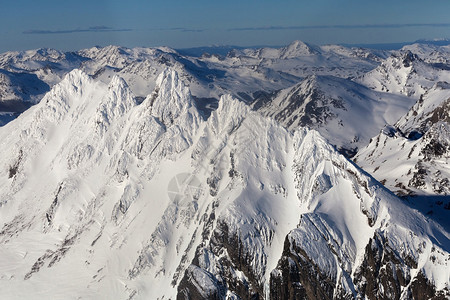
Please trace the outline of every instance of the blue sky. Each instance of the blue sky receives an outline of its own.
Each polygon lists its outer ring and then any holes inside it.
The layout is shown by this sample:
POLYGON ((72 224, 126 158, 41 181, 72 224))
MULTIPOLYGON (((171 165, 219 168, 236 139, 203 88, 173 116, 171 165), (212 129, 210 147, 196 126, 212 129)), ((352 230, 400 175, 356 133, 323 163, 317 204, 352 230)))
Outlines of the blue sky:
POLYGON ((87 1, 47 0, 0 0, 0 52, 48 47, 64 50, 74 50, 98 45, 103 46, 112 44, 130 47, 143 46, 167 46, 179 48, 214 45, 235 45, 242 46, 265 45, 285 45, 296 39, 316 44, 343 43, 390 43, 412 41, 419 39, 450 38, 450 0, 415 1, 385 0, 358 1, 352 0, 316 0, 312 1, 292 0, 265 1, 261 0, 220 1, 216 0, 168 0, 162 1, 118 0, 91 0, 87 1))

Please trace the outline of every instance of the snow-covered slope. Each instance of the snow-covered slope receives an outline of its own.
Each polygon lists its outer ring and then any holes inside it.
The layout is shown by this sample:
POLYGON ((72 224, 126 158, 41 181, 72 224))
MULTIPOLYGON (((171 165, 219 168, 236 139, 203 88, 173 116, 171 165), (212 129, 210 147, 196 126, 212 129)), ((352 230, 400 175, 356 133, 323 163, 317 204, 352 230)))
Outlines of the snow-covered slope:
POLYGON ((438 81, 450 81, 450 70, 436 68, 424 62, 419 56, 408 50, 395 53, 383 62, 375 69, 357 79, 358 82, 376 90, 393 93, 406 95, 418 100, 420 96, 430 88, 438 81))
POLYGON ((367 147, 360 151, 355 159, 357 163, 392 190, 399 194, 428 195, 450 195, 450 173, 448 168, 450 161, 450 85, 445 82, 439 82, 418 100, 411 110, 396 122, 394 126, 385 128, 382 133, 375 137, 367 147))
POLYGON ((155 83, 155 89, 141 102, 136 99, 125 81, 115 76, 108 85, 77 70, 72 71, 36 105, 0 129, 0 149, 11 149, 0 156, 0 166, 5 171, 0 174, 0 218, 3 223, 0 233, 0 287, 4 298, 168 299, 183 298, 236 299, 255 298, 285 299, 291 293, 311 298, 327 298, 352 297, 417 299, 448 292, 450 236, 447 230, 406 205, 334 150, 318 132, 306 129, 289 132, 275 121, 250 110, 246 105, 230 96, 221 97, 218 108, 207 119, 196 107, 194 97, 174 70, 164 69, 155 83))
POLYGON ((311 76, 296 85, 269 96, 264 95, 253 104, 255 109, 264 115, 272 117, 292 131, 300 127, 306 127, 317 130, 332 144, 347 154, 355 154, 360 147, 364 147, 374 135, 387 124, 392 124, 414 104, 414 100, 407 97, 374 91, 350 80, 329 76, 311 76))

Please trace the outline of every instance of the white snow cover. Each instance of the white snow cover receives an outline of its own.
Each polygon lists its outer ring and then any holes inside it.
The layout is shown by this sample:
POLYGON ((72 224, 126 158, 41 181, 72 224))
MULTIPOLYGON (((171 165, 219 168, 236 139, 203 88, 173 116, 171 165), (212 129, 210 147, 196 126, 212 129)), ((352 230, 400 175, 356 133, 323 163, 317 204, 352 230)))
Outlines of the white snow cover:
POLYGON ((365 146, 374 135, 387 124, 392 124, 408 111, 415 101, 404 96, 374 91, 364 86, 347 79, 338 78, 333 76, 317 76, 313 75, 290 88, 278 92, 273 99, 258 110, 263 114, 274 118, 290 130, 294 130, 300 127, 307 127, 319 131, 328 141, 339 149, 357 149, 365 146))
MULTIPOLYGON (((0 157, 0 219, 4 223, 0 232, 0 288, 3 297, 25 299, 71 298, 104 299, 130 298, 137 299, 175 299, 178 285, 185 272, 207 293, 218 279, 218 258, 208 250, 212 234, 223 223, 227 223, 230 233, 240 236, 244 247, 251 253, 251 268, 266 287, 271 273, 282 253, 285 237, 296 241, 318 265, 339 280, 343 271, 351 275, 361 262, 367 242, 376 233, 386 236, 391 246, 417 260, 418 265, 411 275, 421 271, 440 289, 448 287, 449 269, 448 262, 449 234, 444 228, 410 208, 334 150, 318 132, 305 129, 289 132, 274 121, 250 110, 246 105, 230 96, 222 96, 218 107, 206 121, 196 108, 192 96, 173 69, 160 73, 153 92, 139 105, 126 83, 118 77, 113 78, 109 86, 77 70, 71 72, 36 105, 0 130, 0 148, 12 149, 0 157), (197 248, 204 254, 199 262, 201 268, 191 265, 197 248)), ((242 272, 235 271, 236 278, 246 277, 242 272)), ((233 299, 235 294, 228 290, 227 295, 233 299)))
POLYGON ((447 69, 440 69, 436 68, 431 65, 426 63, 415 54, 408 50, 404 52, 395 53, 389 58, 382 62, 380 66, 356 79, 356 81, 373 89, 390 93, 401 94, 417 99, 438 81, 450 81, 450 71, 447 69))

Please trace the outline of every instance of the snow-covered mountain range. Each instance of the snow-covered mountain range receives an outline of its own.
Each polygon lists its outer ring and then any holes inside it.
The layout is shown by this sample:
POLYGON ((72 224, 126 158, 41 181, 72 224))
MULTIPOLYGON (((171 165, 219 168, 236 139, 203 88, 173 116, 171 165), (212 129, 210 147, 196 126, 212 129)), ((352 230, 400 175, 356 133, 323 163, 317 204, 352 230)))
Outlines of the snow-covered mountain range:
POLYGON ((16 118, 0 128, 0 215, 0 286, 3 299, 426 299, 445 299, 450 296, 449 150, 450 92, 445 48, 434 47, 433 57, 425 46, 413 45, 397 52, 329 46, 315 46, 297 41, 283 48, 235 49, 225 55, 187 56, 168 48, 145 48, 97 47, 67 54, 50 49, 0 54, 2 105, 22 105, 20 110, 4 109, 2 116, 16 118), (395 194, 417 197, 398 198, 395 194), (426 211, 433 204, 432 214, 426 211))

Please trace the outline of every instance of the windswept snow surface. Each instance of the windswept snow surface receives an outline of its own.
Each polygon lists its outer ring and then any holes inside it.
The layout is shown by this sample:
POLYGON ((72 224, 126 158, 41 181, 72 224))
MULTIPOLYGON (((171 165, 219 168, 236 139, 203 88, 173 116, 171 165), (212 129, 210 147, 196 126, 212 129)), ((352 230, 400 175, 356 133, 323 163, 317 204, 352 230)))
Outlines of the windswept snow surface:
MULTIPOLYGON (((448 230, 407 206, 381 185, 341 155, 316 131, 303 128, 290 132, 271 118, 262 116, 229 94, 221 97, 217 108, 208 118, 199 110, 189 88, 182 82, 183 75, 170 68, 164 68, 154 83, 154 89, 142 101, 136 98, 125 80, 115 75, 108 84, 79 70, 70 71, 40 102, 0 129, 0 149, 9 149, 0 158, 0 218, 3 224, 0 234, 0 286, 2 297, 9 299, 69 299, 174 299, 183 293, 183 282, 196 289, 203 298, 220 290, 231 299, 240 293, 229 283, 234 280, 262 290, 261 297, 269 298, 271 273, 275 272, 287 241, 293 242, 350 297, 362 293, 356 274, 363 261, 367 245, 372 237, 381 236, 400 259, 409 257, 416 263, 402 268, 402 274, 414 279, 420 271, 439 291, 449 286, 448 256, 450 247, 448 230), (237 247, 243 254, 243 266, 235 265, 237 247), (230 271, 226 278, 224 270, 230 271)), ((283 53, 288 60, 294 50, 316 53, 317 49, 297 45, 283 53)), ((407 298, 411 283, 401 289, 402 297, 407 298)))

